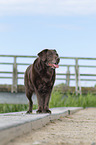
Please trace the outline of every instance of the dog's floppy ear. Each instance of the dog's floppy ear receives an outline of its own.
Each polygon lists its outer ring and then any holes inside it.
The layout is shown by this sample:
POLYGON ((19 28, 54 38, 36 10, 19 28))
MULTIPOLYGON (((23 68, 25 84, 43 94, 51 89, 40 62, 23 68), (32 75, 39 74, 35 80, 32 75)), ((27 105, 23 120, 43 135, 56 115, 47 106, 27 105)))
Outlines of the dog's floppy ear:
POLYGON ((56 52, 57 52, 55 49, 53 50, 56 52))
POLYGON ((38 56, 42 59, 40 60, 44 61, 46 60, 46 56, 48 49, 45 49, 39 53, 38 52, 38 56))

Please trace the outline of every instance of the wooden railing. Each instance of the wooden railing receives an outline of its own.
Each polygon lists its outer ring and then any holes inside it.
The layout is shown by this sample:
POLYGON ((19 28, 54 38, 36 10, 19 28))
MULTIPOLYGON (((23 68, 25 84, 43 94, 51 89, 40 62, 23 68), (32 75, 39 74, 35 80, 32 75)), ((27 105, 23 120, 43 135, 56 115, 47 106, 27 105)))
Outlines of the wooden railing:
MULTIPOLYGON (((93 77, 91 76, 96 76, 96 74, 90 73, 84 74, 86 73, 80 73, 80 68, 96 68, 96 66, 94 65, 79 65, 79 61, 81 60, 85 61, 83 60, 92 60, 96 61, 96 58, 84 58, 78 57, 80 58, 74 57, 60 57, 61 62, 63 60, 74 60, 74 64, 64 64, 60 63, 60 67, 59 70, 60 70, 61 67, 65 68, 65 67, 67 68, 66 72, 59 73, 59 71, 58 72, 57 74, 56 72, 56 80, 63 80, 61 81, 65 80, 66 81, 66 85, 68 86, 70 85, 70 81, 75 81, 76 94, 77 93, 81 93, 81 84, 80 86, 81 81, 96 81, 96 79, 92 79, 91 77, 91 79, 87 78, 88 79, 84 78, 82 79, 79 77, 84 76, 88 76, 86 77, 90 76, 93 77), (74 73, 70 73, 70 68, 74 68, 74 73), (74 78, 71 78, 71 76, 74 76, 74 78)), ((31 61, 31 63, 18 62, 19 57, 20 58, 24 58, 22 59, 29 58, 34 59, 37 57, 35 56, 22 56, 6 55, 0 55, 0 74, 2 74, 4 75, 2 76, 0 75, 0 80, 5 78, 7 83, 7 79, 11 79, 12 81, 12 87, 11 92, 17 92, 18 80, 23 79, 25 78, 22 76, 17 76, 20 75, 24 75, 25 70, 23 71, 18 71, 18 67, 21 66, 26 66, 27 69, 27 66, 33 63, 33 61, 31 61), (1 71, 4 69, 2 69, 5 65, 10 66, 8 65, 12 66, 12 71, 11 71, 7 69, 5 70, 7 71, 1 71), (6 60, 8 58, 12 58, 14 60, 10 62, 6 60), (11 76, 5 76, 4 74, 8 74, 7 75, 11 74, 11 76), (2 63, 2 58, 4 59, 2 63)))

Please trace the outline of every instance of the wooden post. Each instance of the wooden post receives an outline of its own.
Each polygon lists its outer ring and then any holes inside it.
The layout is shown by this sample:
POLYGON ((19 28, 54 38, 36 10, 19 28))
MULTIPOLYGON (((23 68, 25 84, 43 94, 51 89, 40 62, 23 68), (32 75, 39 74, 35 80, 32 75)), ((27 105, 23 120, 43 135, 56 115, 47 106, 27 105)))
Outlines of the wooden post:
POLYGON ((11 92, 13 93, 17 93, 17 70, 16 57, 14 57, 13 72, 12 83, 12 88, 11 92))
POLYGON ((79 86, 79 90, 80 96, 82 92, 81 91, 81 83, 79 70, 78 69, 78 74, 79 86))
POLYGON ((76 79, 75 77, 76 81, 76 95, 78 95, 78 58, 76 58, 75 61, 76 65, 75 66, 75 75, 76 79))
POLYGON ((66 84, 69 88, 70 80, 70 73, 69 66, 67 66, 67 71, 66 80, 66 84))

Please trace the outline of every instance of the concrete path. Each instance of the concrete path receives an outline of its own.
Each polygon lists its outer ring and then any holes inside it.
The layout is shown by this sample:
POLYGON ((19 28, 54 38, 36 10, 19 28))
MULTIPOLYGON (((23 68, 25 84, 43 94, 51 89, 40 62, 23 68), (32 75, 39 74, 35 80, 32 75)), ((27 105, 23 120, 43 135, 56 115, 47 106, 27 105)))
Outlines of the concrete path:
POLYGON ((26 133, 28 133, 39 128, 40 128, 52 120, 57 119, 58 119, 62 116, 68 116, 66 115, 71 114, 83 108, 71 107, 62 107, 60 108, 55 108, 51 109, 52 113, 53 114, 36 114, 36 111, 33 112, 33 114, 26 114, 26 112, 20 112, 10 113, 0 114, 0 145, 4 145, 6 144, 13 139, 17 137, 26 133))

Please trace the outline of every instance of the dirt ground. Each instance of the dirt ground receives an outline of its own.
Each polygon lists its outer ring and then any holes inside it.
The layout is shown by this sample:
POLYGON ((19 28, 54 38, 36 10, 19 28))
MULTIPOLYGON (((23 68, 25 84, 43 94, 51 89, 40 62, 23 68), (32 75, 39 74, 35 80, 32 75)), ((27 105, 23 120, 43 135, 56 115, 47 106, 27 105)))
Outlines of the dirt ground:
POLYGON ((61 118, 58 120, 53 121, 48 124, 44 127, 35 131, 32 131, 30 134, 24 135, 23 136, 16 139, 10 142, 8 145, 96 145, 96 108, 89 108, 87 109, 81 110, 74 114, 63 118, 61 118))

